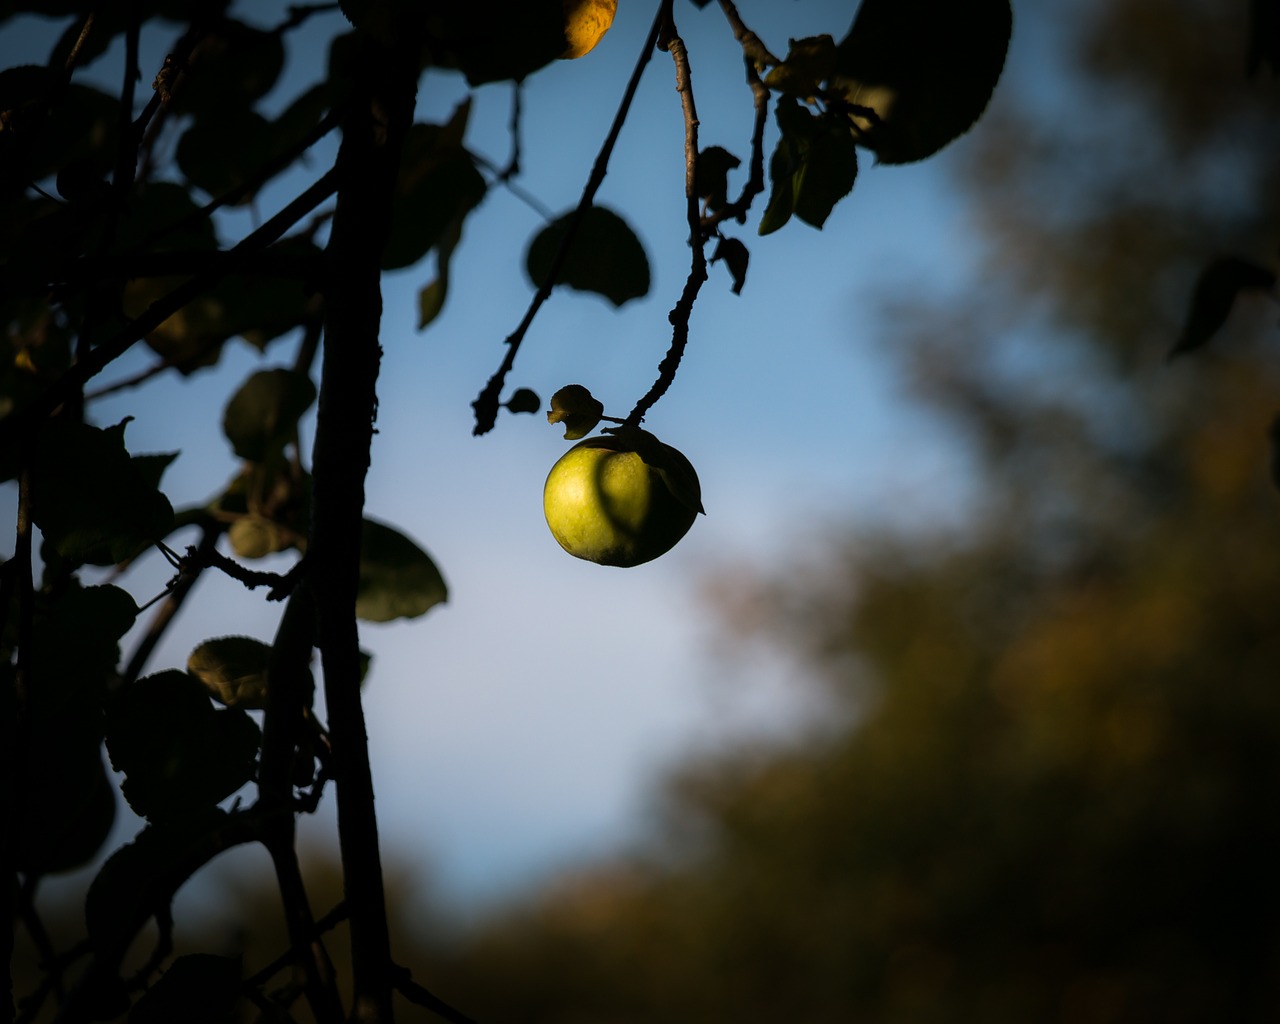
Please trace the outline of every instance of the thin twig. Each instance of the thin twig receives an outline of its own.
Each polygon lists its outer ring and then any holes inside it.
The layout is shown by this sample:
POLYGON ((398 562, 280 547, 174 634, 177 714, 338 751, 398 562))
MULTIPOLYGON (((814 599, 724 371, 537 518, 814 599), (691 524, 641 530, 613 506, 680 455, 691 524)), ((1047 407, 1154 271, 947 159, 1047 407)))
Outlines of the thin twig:
POLYGON ((69 77, 73 72, 83 48, 92 29, 96 13, 91 11, 86 18, 79 34, 64 62, 64 74, 69 77))
POLYGON ((396 965, 393 981, 396 989, 411 1002, 429 1010, 437 1016, 454 1024, 475 1024, 474 1020, 436 996, 419 983, 414 982, 408 968, 396 965))
POLYGON ((499 172, 499 178, 505 182, 516 176, 520 173, 522 148, 521 143, 522 108, 522 95, 523 83, 515 80, 512 84, 512 103, 509 121, 509 133, 511 137, 511 151, 507 166, 499 172))
POLYGON ((305 556, 293 565, 287 573, 281 574, 250 569, 214 549, 208 550, 189 547, 183 560, 183 565, 195 568, 215 568, 252 590, 262 586, 271 588, 267 596, 268 601, 281 601, 292 592, 305 569, 306 561, 305 556))
POLYGON ((669 3, 663 3, 647 36, 609 131, 598 154, 578 205, 568 222, 546 278, 536 292, 522 320, 514 332, 505 339, 507 349, 500 366, 472 404, 476 419, 473 435, 482 435, 491 430, 496 422, 502 389, 520 346, 538 311, 549 297, 582 221, 606 175, 608 162, 627 117, 641 78, 656 44, 669 3))
POLYGON ((96 390, 85 394, 85 401, 89 402, 106 397, 112 394, 139 386, 168 370, 172 369, 177 365, 171 360, 166 358, 158 361, 151 366, 131 376, 112 383, 96 390))
MULTIPOLYGON (((315 605, 310 587, 304 582, 292 593, 277 630, 268 665, 269 682, 264 713, 262 749, 258 775, 259 805, 288 810, 292 802, 294 768, 306 710, 312 699, 311 659, 316 637, 315 605)), ((341 1024, 343 1014, 332 962, 321 938, 315 931, 315 921, 299 865, 296 849, 296 818, 292 812, 270 817, 264 825, 262 840, 273 861, 291 945, 295 951, 309 1005, 319 1024, 341 1024)))
POLYGON ((677 31, 671 9, 671 0, 664 0, 663 11, 665 18, 662 43, 671 54, 675 66, 677 90, 681 98, 685 125, 686 213, 690 233, 691 267, 680 298, 667 317, 673 328, 672 342, 659 367, 659 376, 647 393, 640 399, 625 421, 628 426, 638 426, 652 407, 665 393, 673 382, 687 344, 690 318, 700 287, 707 278, 707 268, 697 191, 695 183, 698 152, 698 123, 687 50, 677 31))
MULTIPOLYGON (((280 971, 291 964, 302 953, 297 948, 290 948, 268 964, 243 981, 242 986, 244 990, 256 989, 264 984, 280 971)), ((326 914, 315 922, 313 932, 308 941, 325 934, 346 920, 350 914, 345 901, 340 901, 326 914)))
POLYGON ((753 95, 754 116, 748 179, 737 199, 705 218, 701 224, 704 237, 710 237, 721 223, 730 219, 743 224, 753 200, 765 190, 763 142, 767 120, 770 92, 761 79, 754 61, 748 56, 744 56, 746 78, 753 95))
POLYGON ((505 175, 505 169, 497 167, 495 163, 486 157, 473 151, 469 151, 472 158, 475 162, 494 176, 493 181, 505 188, 514 196, 528 206, 542 217, 544 221, 551 223, 555 218, 555 214, 538 198, 505 175))
POLYGON ((138 991, 146 988, 149 980, 159 969, 161 965, 173 951, 173 932, 174 926, 171 903, 155 909, 154 917, 157 928, 157 939, 152 951, 143 965, 129 978, 125 980, 125 988, 130 991, 138 991))
POLYGON ((329 110, 305 136, 289 149, 264 162, 251 176, 221 195, 214 198, 175 223, 166 226, 149 236, 140 244, 139 248, 146 249, 168 236, 205 222, 211 214, 226 205, 233 205, 256 192, 264 183, 294 165, 303 154, 337 127, 341 118, 335 110, 329 110))
POLYGON ((746 57, 756 65, 767 66, 775 66, 783 63, 771 53, 757 35, 744 24, 732 0, 719 0, 720 6, 732 28, 735 39, 740 43, 746 57))
POLYGON ((164 604, 156 611, 146 632, 140 640, 121 677, 121 686, 127 686, 141 677, 149 658, 181 608, 205 567, 203 553, 216 552, 216 546, 222 533, 222 526, 212 519, 203 523, 203 531, 198 547, 188 549, 189 553, 194 551, 198 557, 192 558, 169 591, 164 604))

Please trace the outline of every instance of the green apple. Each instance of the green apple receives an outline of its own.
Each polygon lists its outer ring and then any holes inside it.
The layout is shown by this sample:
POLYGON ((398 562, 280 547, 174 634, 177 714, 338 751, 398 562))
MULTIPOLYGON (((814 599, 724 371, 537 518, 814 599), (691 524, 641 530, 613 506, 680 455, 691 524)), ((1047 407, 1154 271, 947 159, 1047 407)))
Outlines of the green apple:
POLYGON ((544 515, 557 542, 572 555, 601 564, 628 567, 651 561, 671 549, 687 532, 702 509, 697 474, 683 454, 644 431, 630 428, 580 441, 555 463, 544 486, 544 515))

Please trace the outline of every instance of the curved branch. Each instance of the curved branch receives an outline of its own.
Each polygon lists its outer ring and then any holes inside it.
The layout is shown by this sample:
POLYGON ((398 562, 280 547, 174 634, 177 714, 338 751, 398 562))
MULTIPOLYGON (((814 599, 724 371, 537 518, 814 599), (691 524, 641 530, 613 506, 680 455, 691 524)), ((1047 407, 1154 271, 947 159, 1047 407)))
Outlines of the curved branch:
POLYGON ((664 6, 668 15, 662 41, 671 54, 676 70, 677 90, 681 98, 685 124, 686 212, 690 232, 691 266, 681 297, 667 317, 673 328, 672 342, 659 367, 659 376, 647 393, 640 399, 625 421, 628 426, 638 426, 652 407, 666 392, 673 381, 687 345, 690 317, 701 286, 707 278, 704 236, 700 219, 699 202, 695 182, 698 153, 698 121, 694 99, 687 50, 677 31, 667 2, 664 6))
POLYGON ((505 339, 507 350, 500 366, 472 404, 476 420, 473 435, 483 435, 493 428, 498 414, 502 389, 520 346, 538 311, 549 297, 582 221, 607 173, 607 165, 627 117, 641 77, 659 37, 659 31, 669 13, 669 3, 664 3, 656 16, 638 58, 609 132, 598 154, 578 205, 569 221, 546 278, 535 294, 522 320, 514 332, 505 339))
POLYGON ((783 62, 772 54, 760 39, 742 20, 732 0, 719 0, 721 8, 730 24, 735 38, 742 47, 745 57, 755 66, 774 66, 783 62))

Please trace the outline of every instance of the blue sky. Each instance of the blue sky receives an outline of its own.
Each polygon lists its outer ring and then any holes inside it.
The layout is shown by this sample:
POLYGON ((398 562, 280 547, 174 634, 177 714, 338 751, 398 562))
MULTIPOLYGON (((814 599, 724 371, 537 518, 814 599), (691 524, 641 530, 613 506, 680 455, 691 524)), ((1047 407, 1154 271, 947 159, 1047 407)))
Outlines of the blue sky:
MULTIPOLYGON (((783 732, 814 713, 813 696, 781 656, 723 659, 703 596, 707 580, 723 568, 769 571, 821 555, 832 527, 957 520, 971 486, 964 453, 936 420, 913 404, 882 341, 883 298, 915 283, 957 287, 974 268, 972 229, 947 177, 964 139, 925 164, 879 169, 865 153, 857 186, 820 232, 795 222, 765 239, 754 235, 764 198, 739 234, 752 253, 746 288, 734 297, 725 270, 715 266, 692 318, 690 346, 676 382, 645 425, 691 458, 700 475, 707 514, 672 553, 648 565, 623 571, 577 561, 560 551, 541 520, 541 482, 567 444, 542 416, 503 416, 491 435, 473 438, 470 402, 495 368, 532 292, 523 272, 523 250, 541 218, 515 196, 495 187, 466 226, 444 312, 424 333, 415 331, 415 291, 433 275, 430 264, 386 276, 379 428, 367 493, 367 512, 410 533, 437 559, 451 587, 450 602, 416 623, 363 627, 363 643, 376 657, 366 696, 382 831, 392 859, 410 861, 446 904, 481 906, 582 858, 617 848, 643 832, 653 786, 665 765, 743 733, 783 732)), ((652 262, 653 291, 617 311, 601 298, 559 291, 534 322, 509 381, 547 396, 564 383, 584 383, 619 416, 649 387, 670 338, 666 318, 688 271, 683 191, 683 126, 670 58, 655 54, 597 200, 621 213, 637 230, 652 262)), ((586 59, 553 65, 526 83, 522 187, 558 213, 576 204, 653 14, 653 4, 623 0, 614 28, 586 59)), ((165 481, 175 506, 208 500, 236 468, 218 428, 222 404, 247 373, 292 359, 287 339, 263 355, 233 342, 217 367, 184 380, 166 376, 101 403, 92 413, 101 424, 134 415, 126 437, 133 451, 183 451, 165 481)), ((677 3, 677 17, 690 54, 702 145, 722 145, 746 159, 752 112, 738 49, 718 8, 677 3)), ((183 665, 190 648, 207 637, 237 632, 270 640, 280 610, 226 580, 207 579, 153 661, 153 670, 183 665)), ((740 0, 742 17, 780 54, 791 37, 846 31, 855 4, 817 0, 740 0)), ((509 89, 488 85, 476 93, 468 144, 498 163, 506 162, 509 89)), ((308 25, 279 93, 314 80, 337 17, 308 25)), ((306 168, 275 183, 250 210, 223 220, 223 239, 233 239, 307 184, 306 168)), ((51 23, 33 17, 7 29, 0 43, 4 64, 42 58, 51 23)), ((418 118, 441 119, 463 95, 458 78, 432 73, 423 79, 418 118)), ((153 557, 126 580, 140 600, 162 588, 168 567, 153 557)), ((104 374, 103 382, 126 377, 149 363, 141 348, 104 374)), ((108 54, 90 70, 115 86, 119 57, 108 54)), ((315 829, 327 835, 333 808, 329 797, 315 829)))

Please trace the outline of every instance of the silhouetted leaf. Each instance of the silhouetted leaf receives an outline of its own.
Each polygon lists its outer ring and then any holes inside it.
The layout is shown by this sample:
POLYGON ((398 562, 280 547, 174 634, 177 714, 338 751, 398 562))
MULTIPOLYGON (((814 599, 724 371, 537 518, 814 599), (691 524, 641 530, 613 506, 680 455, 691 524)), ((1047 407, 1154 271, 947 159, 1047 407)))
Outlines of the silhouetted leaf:
MULTIPOLYGON (((132 456, 131 461, 133 466, 147 485, 158 490, 165 471, 175 460, 179 453, 155 453, 132 456)), ((175 520, 174 527, 181 525, 175 520)))
POLYGON ((571 384, 558 389, 551 398, 547 417, 549 424, 563 423, 565 427, 564 439, 579 440, 594 430, 604 413, 604 407, 583 385, 571 384))
POLYGON ((418 317, 417 327, 420 331, 427 326, 438 316, 442 309, 447 295, 447 275, 442 271, 441 275, 422 287, 418 293, 418 317))
POLYGON ((73 162, 83 161, 98 174, 105 175, 113 168, 118 145, 119 131, 119 103, 117 99, 90 87, 72 83, 60 97, 49 113, 47 121, 35 139, 30 155, 32 178, 38 180, 53 175, 61 168, 73 162))
MULTIPOLYGON (((213 196, 219 196, 243 184, 252 178, 274 153, 277 139, 276 129, 260 114, 247 108, 231 107, 217 116, 209 115, 199 118, 183 133, 176 150, 177 165, 189 182, 213 196)), ((238 201, 245 204, 253 199, 252 192, 246 194, 238 201)))
POLYGON ((282 153, 291 150, 318 125, 334 103, 336 91, 332 83, 326 81, 317 84, 299 94, 281 114, 272 123, 272 129, 275 140, 275 152, 282 153))
MULTIPOLYGON (((47 107, 46 95, 56 86, 57 76, 54 69, 35 64, 24 64, 0 70, 0 111, 4 115, 6 131, 0 133, 0 199, 8 204, 10 200, 20 201, 26 198, 27 187, 33 178, 32 148, 44 125, 47 107)), ((10 223, 3 223, 5 233, 12 229, 10 223)))
POLYGON ((116 245, 120 251, 149 250, 161 249, 204 250, 216 248, 217 241, 212 223, 208 217, 199 215, 200 208, 183 185, 173 182, 158 181, 143 183, 135 189, 126 208, 122 211, 117 227, 116 245))
POLYGON ((434 606, 447 600, 447 587, 439 569, 427 554, 411 540, 391 527, 366 518, 362 526, 360 574, 356 605, 356 616, 367 621, 384 622, 399 618, 414 618, 422 615, 434 606))
POLYGON ((28 753, 22 769, 23 786, 17 795, 18 811, 14 818, 13 862, 16 869, 35 876, 73 870, 92 860, 108 837, 116 815, 116 796, 101 757, 101 729, 86 729, 83 722, 41 721, 29 724, 26 736, 28 753))
POLYGON ((712 146, 700 152, 697 160, 695 174, 695 189, 698 196, 707 200, 710 210, 720 210, 727 204, 728 172, 741 165, 740 159, 720 146, 712 146))
POLYGON ((253 638, 242 636, 229 636, 207 640, 197 646, 188 657, 187 671, 200 681, 215 700, 229 708, 260 709, 266 706, 269 664, 272 650, 271 646, 253 638))
MULTIPOLYGON (((132 627, 139 609, 130 593, 110 584, 87 587, 72 586, 56 596, 43 596, 37 601, 33 626, 33 647, 41 668, 42 684, 28 693, 28 713, 35 719, 44 718, 64 724, 76 719, 93 718, 100 738, 101 724, 97 717, 119 659, 119 639, 132 627)), ((6 633, 5 638, 11 649, 18 637, 6 633)))
POLYGON ((506 408, 513 413, 527 413, 532 414, 538 412, 541 404, 539 396, 529 388, 518 388, 512 395, 505 404, 506 408))
POLYGON ((78 159, 64 165, 58 170, 55 180, 55 187, 59 195, 70 202, 88 205, 104 200, 110 194, 110 186, 105 177, 94 165, 92 161, 85 159, 78 159))
POLYGON ((397 184, 390 237, 382 258, 382 269, 395 269, 415 263, 453 230, 457 232, 461 221, 483 198, 487 186, 462 142, 469 113, 469 102, 464 102, 455 109, 449 122, 441 125, 415 123, 408 131, 397 184))
MULTIPOLYGON (((555 284, 602 295, 616 306, 649 293, 650 271, 648 258, 637 236, 621 217, 606 208, 594 206, 586 210, 555 284)), ((569 224, 575 214, 571 211, 541 230, 532 241, 526 255, 526 272, 535 286, 540 288, 547 279, 569 224)))
POLYGON ((437 276, 420 290, 418 296, 419 317, 417 326, 418 330, 422 330, 437 317, 442 310, 447 297, 450 264, 452 256, 460 239, 463 215, 458 215, 437 241, 436 250, 437 276))
POLYGON ((836 50, 833 38, 827 34, 798 40, 791 40, 788 55, 783 63, 774 67, 765 78, 765 84, 771 88, 802 99, 812 97, 818 92, 820 87, 834 72, 836 60, 836 50))
POLYGON ((212 24, 197 45, 170 103, 171 113, 220 117, 233 108, 246 108, 269 92, 278 79, 284 63, 284 46, 280 35, 228 18, 212 24))
POLYGON ((282 452, 286 445, 296 439, 298 421, 316 399, 316 387, 306 374, 290 369, 276 368, 255 372, 237 391, 228 403, 223 416, 223 430, 238 457, 255 462, 264 462, 282 452))
POLYGON ((212 806, 193 806, 181 815, 164 821, 150 823, 129 843, 116 850, 100 869, 90 886, 85 901, 85 923, 89 939, 95 949, 110 950, 130 941, 136 932, 157 909, 165 909, 168 900, 192 870, 192 860, 202 863, 201 851, 207 848, 212 835, 228 823, 226 812, 212 806))
POLYGON ((154 820, 177 815, 185 809, 214 804, 229 796, 254 777, 260 736, 257 725, 242 710, 215 709, 203 685, 187 673, 171 670, 136 681, 107 711, 106 741, 113 768, 126 776, 120 789, 135 812, 154 820))
POLYGON ((428 52, 434 66, 460 69, 472 85, 505 80, 518 81, 560 57, 566 48, 563 0, 499 0, 492 4, 433 4, 427 17, 428 52))
POLYGON ((1010 0, 972 0, 963 4, 950 0, 863 0, 848 35, 838 44, 836 69, 830 89, 851 106, 870 109, 872 116, 855 110, 853 120, 860 130, 859 141, 886 163, 906 163, 926 158, 968 130, 984 112, 1002 71, 1012 27, 1010 0))
POLYGON ((1274 272, 1249 261, 1233 257, 1224 257, 1213 261, 1203 270, 1196 284, 1189 312, 1178 340, 1168 354, 1169 359, 1201 347, 1209 342, 1226 321, 1240 291, 1268 289, 1276 284, 1276 276, 1274 272))
MULTIPOLYGON (((316 300, 303 276, 319 252, 312 243, 293 238, 274 245, 268 252, 297 267, 296 272, 229 276, 172 315, 146 336, 147 345, 185 374, 217 362, 224 342, 237 335, 259 349, 286 332, 301 325, 310 314, 316 300)), ((124 310, 134 318, 187 279, 182 277, 140 278, 127 283, 123 296, 124 310)))
POLYGON ((831 113, 813 114, 791 97, 779 96, 775 114, 782 133, 771 160, 770 171, 772 191, 758 231, 763 236, 783 226, 793 214, 812 226, 821 228, 836 203, 851 191, 857 176, 856 146, 845 119, 831 113))
POLYGON ((746 245, 736 238, 720 238, 711 259, 712 263, 723 260, 733 279, 732 293, 740 294, 745 282, 750 255, 746 245))
POLYGON ((45 538, 62 556, 73 561, 104 565, 120 563, 168 534, 173 520, 173 510, 167 499, 149 482, 132 462, 123 444, 125 421, 106 430, 62 419, 46 424, 40 435, 32 476, 32 513, 45 538))
POLYGON ((128 1017, 128 1024, 169 1024, 180 1021, 184 1024, 218 1024, 226 1020, 240 998, 241 964, 240 959, 209 954, 188 954, 175 959, 161 977, 134 1005, 128 1017))

